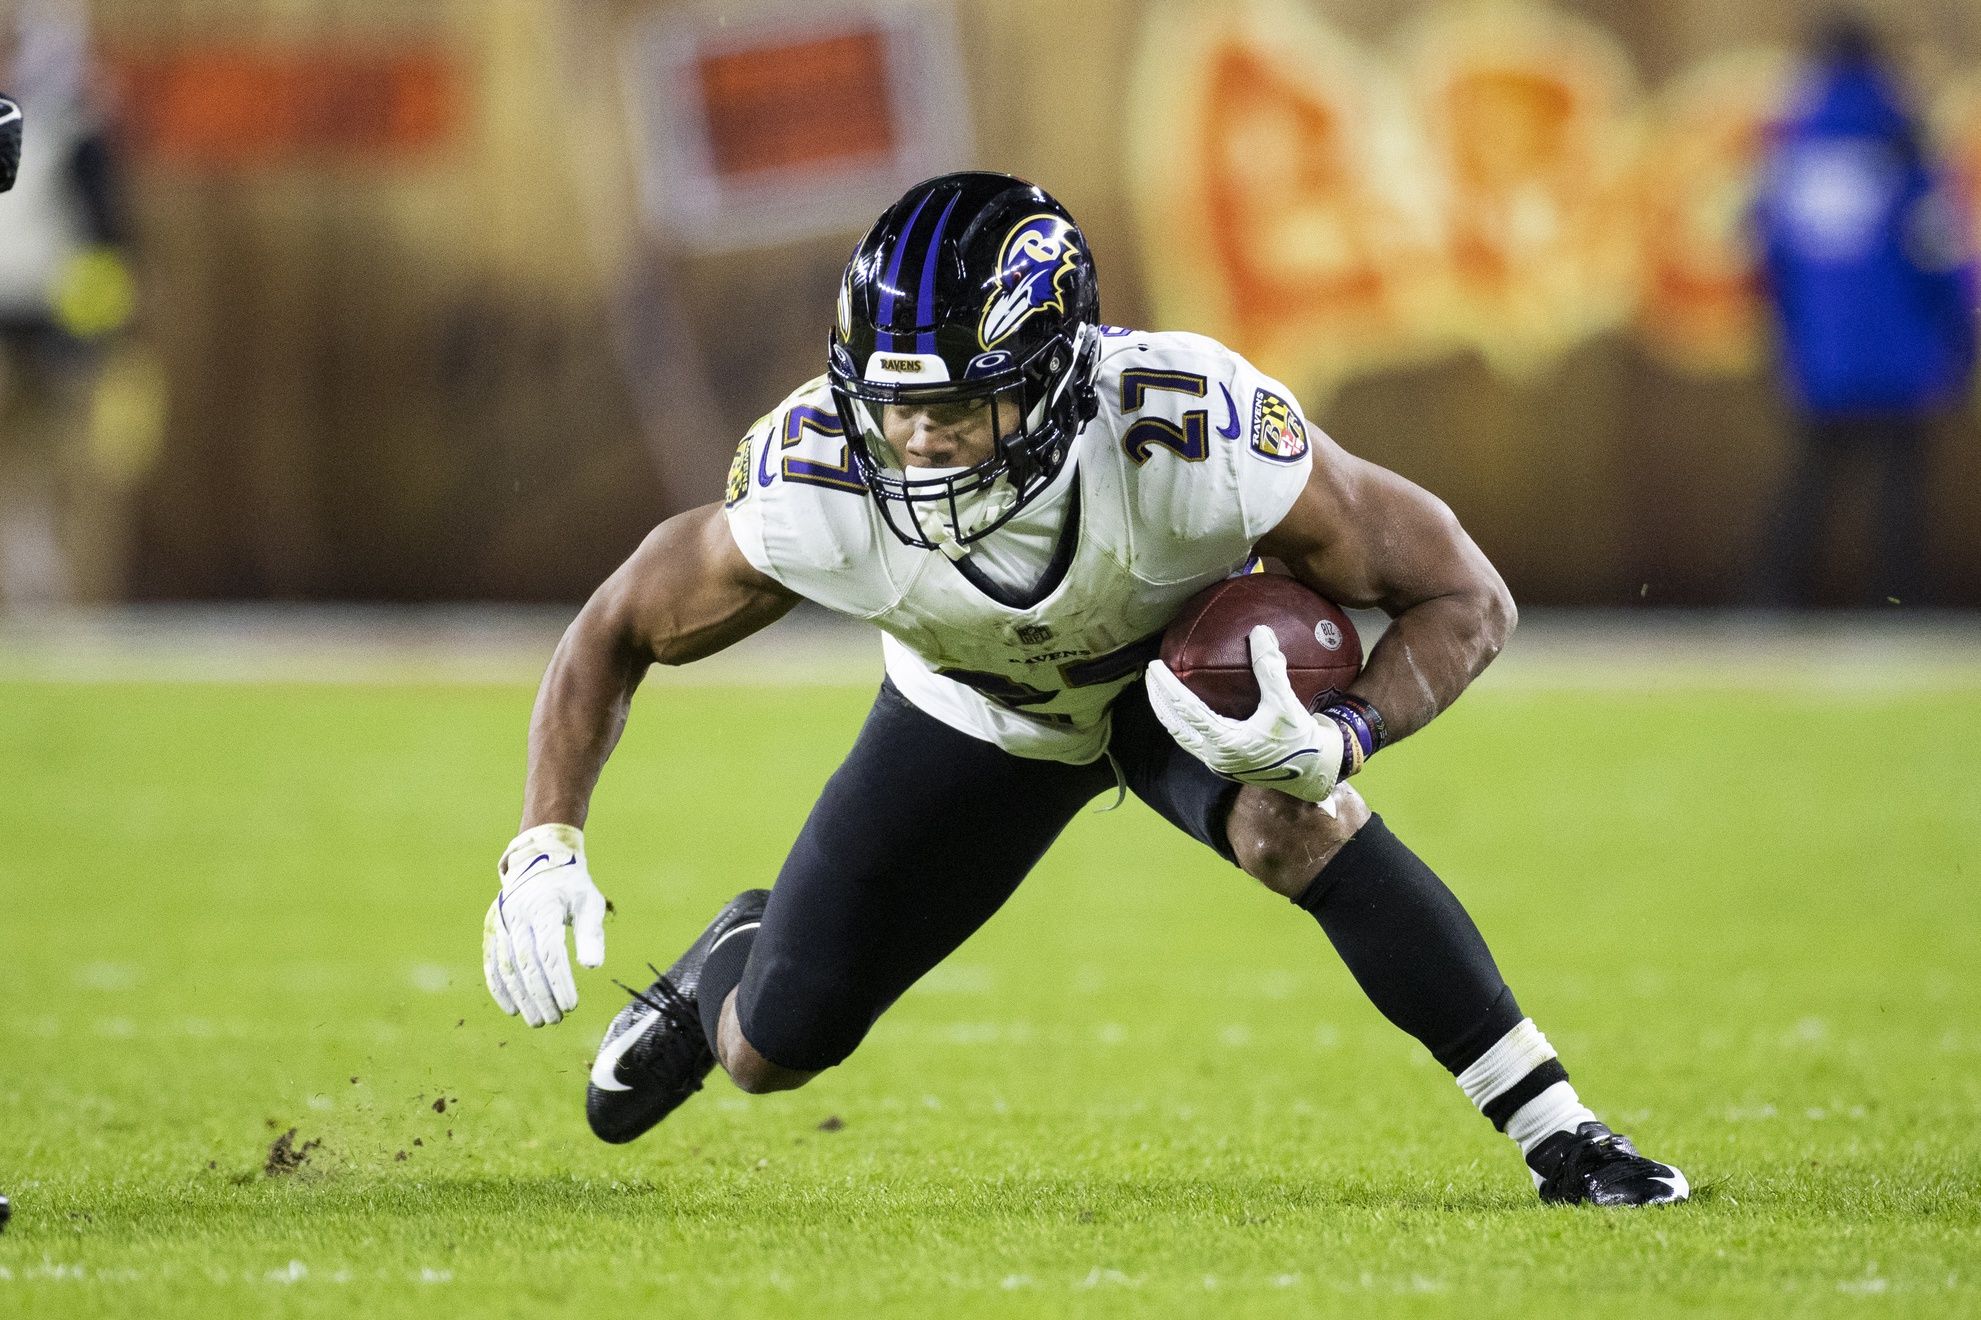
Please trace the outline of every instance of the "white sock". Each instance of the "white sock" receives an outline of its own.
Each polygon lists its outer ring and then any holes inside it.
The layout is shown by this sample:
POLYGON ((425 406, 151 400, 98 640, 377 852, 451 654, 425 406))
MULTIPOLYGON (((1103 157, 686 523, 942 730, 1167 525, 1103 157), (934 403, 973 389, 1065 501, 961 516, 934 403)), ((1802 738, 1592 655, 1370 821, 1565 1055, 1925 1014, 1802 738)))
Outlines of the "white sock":
POLYGON ((1583 1105, 1559 1064, 1555 1051, 1530 1018, 1521 1021, 1456 1077, 1458 1085, 1481 1112, 1496 1122, 1520 1147, 1523 1157, 1548 1136, 1559 1131, 1573 1131, 1583 1122, 1596 1121, 1593 1112, 1583 1105), (1509 1098, 1518 1098, 1517 1108, 1504 1113, 1509 1098))
POLYGON ((1507 1120, 1505 1134, 1518 1144, 1524 1157, 1546 1138, 1558 1132, 1574 1132, 1582 1123, 1598 1121, 1595 1114, 1580 1101, 1572 1085, 1565 1080, 1552 1085, 1519 1109, 1507 1120))

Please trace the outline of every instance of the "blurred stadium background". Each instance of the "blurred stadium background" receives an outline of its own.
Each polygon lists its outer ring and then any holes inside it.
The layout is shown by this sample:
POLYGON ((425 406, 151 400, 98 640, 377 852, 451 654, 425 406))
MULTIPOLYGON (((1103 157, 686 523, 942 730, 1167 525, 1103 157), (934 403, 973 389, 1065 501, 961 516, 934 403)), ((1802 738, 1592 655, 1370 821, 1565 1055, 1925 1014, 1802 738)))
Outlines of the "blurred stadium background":
MULTIPOLYGON (((31 25, 90 20, 94 75, 123 179, 136 313, 123 332, 102 336, 92 398, 73 407, 48 509, 9 500, 12 601, 576 601, 658 517, 714 497, 736 435, 818 365, 837 272, 860 229, 907 181, 964 163, 1019 172, 1060 192, 1093 235, 1110 320, 1218 334, 1296 388, 1332 435, 1445 494, 1530 605, 1741 604, 1791 450, 1747 224, 1763 142, 1816 8, 1609 0, 1573 4, 1007 0, 994 6, 882 0, 807 5, 771 0, 0 0, 31 25)), ((1937 144, 1971 202, 1981 202, 1981 29, 1967 0, 1890 1, 1867 9, 1889 35, 1937 144)), ((1981 453, 1972 406, 1934 436, 1928 536, 1932 601, 1981 605, 1981 453)), ((1843 509, 1818 598, 1840 604, 1864 596, 1867 504, 1843 509)))

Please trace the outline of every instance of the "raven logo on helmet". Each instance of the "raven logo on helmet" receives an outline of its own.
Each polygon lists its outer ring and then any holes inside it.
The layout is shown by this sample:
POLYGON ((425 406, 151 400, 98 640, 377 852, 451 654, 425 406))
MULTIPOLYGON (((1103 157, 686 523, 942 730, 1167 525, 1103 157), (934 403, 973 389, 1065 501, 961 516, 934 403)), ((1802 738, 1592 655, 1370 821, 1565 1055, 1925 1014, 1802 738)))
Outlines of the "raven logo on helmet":
POLYGON ((1066 312, 1064 281, 1075 269, 1080 257, 1073 226, 1063 217, 1040 212, 1021 221, 1009 233, 1000 251, 996 293, 986 302, 979 330, 979 343, 987 351, 1012 334, 1030 317, 1044 310, 1066 312))

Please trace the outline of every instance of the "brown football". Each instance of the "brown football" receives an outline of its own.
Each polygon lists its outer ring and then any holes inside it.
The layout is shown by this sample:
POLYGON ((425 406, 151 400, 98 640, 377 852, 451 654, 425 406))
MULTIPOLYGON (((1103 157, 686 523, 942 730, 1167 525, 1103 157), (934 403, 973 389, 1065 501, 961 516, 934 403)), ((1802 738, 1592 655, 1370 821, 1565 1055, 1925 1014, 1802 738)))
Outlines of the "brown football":
POLYGON ((1189 599, 1165 630, 1160 657, 1188 688, 1222 716, 1243 719, 1256 711, 1260 695, 1251 665, 1249 631, 1260 624, 1271 626, 1286 659, 1290 685, 1309 710, 1317 709, 1331 693, 1346 689, 1360 672, 1363 657, 1360 640, 1351 621, 1339 607, 1287 576, 1257 573, 1222 580, 1189 599))

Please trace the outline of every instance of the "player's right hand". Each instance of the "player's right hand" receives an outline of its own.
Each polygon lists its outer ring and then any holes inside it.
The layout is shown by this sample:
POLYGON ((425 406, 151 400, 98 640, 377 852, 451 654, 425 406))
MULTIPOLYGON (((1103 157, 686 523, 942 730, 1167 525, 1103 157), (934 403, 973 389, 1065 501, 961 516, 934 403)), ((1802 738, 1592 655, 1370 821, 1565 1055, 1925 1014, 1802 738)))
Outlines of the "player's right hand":
POLYGON ((1229 719, 1212 710, 1160 659, 1150 661, 1145 670, 1145 686, 1151 710, 1180 746, 1220 776, 1241 783, 1263 786, 1321 806, 1328 815, 1336 814, 1330 798, 1340 779, 1347 753, 1343 729, 1332 720, 1309 713, 1289 685, 1285 659, 1271 627, 1252 627, 1248 639, 1254 674, 1262 695, 1256 713, 1244 720, 1229 719))
POLYGON ((503 1013, 521 1016, 530 1028, 557 1023, 576 1006, 579 998, 565 943, 564 927, 573 927, 578 963, 595 968, 604 962, 605 899, 588 874, 581 830, 569 825, 543 824, 522 833, 505 848, 498 870, 502 887, 487 912, 484 929, 484 974, 489 991, 503 1013))

